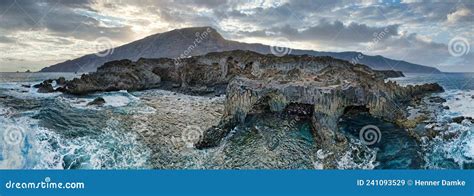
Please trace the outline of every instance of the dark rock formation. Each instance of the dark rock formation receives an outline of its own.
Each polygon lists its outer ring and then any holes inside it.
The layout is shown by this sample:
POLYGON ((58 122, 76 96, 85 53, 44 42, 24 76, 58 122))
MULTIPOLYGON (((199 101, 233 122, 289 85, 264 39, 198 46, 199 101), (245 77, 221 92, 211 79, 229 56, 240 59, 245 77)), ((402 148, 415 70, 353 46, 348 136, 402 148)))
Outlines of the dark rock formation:
POLYGON ((87 106, 95 105, 96 106, 103 106, 106 102, 102 97, 98 97, 96 98, 92 101, 87 104, 87 106))
POLYGON ((404 77, 406 76, 402 73, 404 72, 392 70, 374 70, 377 72, 384 75, 386 79, 387 78, 393 78, 404 77))
POLYGON ((436 103, 443 103, 447 101, 447 100, 438 96, 434 97, 430 97, 427 99, 431 102, 436 103))
POLYGON ((142 64, 139 67, 138 63, 134 63, 129 60, 122 60, 120 61, 113 61, 105 64, 101 67, 95 73, 87 75, 86 74, 82 75, 80 79, 76 78, 67 82, 62 90, 67 93, 74 94, 85 94, 100 91, 136 90, 140 90, 154 88, 158 87, 160 84, 160 77, 152 72, 152 68, 142 64))
POLYGON ((38 88, 37 92, 42 93, 50 93, 55 91, 52 85, 52 81, 54 80, 46 80, 42 82, 42 83, 34 85, 33 87, 36 88, 38 88))
MULTIPOLYGON (((243 75, 253 78, 263 74, 262 70, 272 69, 275 72, 287 72, 290 77, 298 77, 302 69, 311 72, 316 71, 326 63, 340 61, 329 57, 314 57, 306 55, 301 56, 289 55, 279 58, 273 58, 273 55, 262 55, 254 52, 246 51, 228 51, 230 52, 210 53, 206 55, 181 59, 177 61, 174 59, 163 58, 159 59, 140 59, 136 62, 125 60, 108 62, 98 69, 96 73, 92 73, 88 75, 84 75, 79 79, 75 79, 66 83, 65 87, 61 90, 71 94, 85 94, 98 91, 133 90, 139 90, 152 88, 177 89, 186 93, 201 94, 221 94, 225 93, 225 89, 228 82, 237 75, 243 75)), ((391 76, 396 75, 391 71, 375 71, 376 78, 388 78, 387 73, 391 76)))
POLYGON ((472 117, 458 116, 460 117, 456 117, 452 118, 452 121, 456 123, 460 124, 463 122, 461 121, 468 120, 474 123, 474 119, 472 117))
MULTIPOLYGON (((59 78, 55 80, 51 79, 46 80, 39 84, 33 85, 33 87, 38 89, 37 92, 42 93, 61 92, 65 92, 64 88, 63 87, 66 83, 67 82, 65 78, 63 77, 59 77, 59 78), (54 81, 58 86, 61 86, 56 89, 54 89, 53 84, 54 81)), ((21 85, 26 88, 30 88, 30 86, 28 85, 21 85)))
POLYGON ((55 80, 57 85, 65 85, 66 83, 66 79, 63 77, 58 78, 57 80, 55 80))

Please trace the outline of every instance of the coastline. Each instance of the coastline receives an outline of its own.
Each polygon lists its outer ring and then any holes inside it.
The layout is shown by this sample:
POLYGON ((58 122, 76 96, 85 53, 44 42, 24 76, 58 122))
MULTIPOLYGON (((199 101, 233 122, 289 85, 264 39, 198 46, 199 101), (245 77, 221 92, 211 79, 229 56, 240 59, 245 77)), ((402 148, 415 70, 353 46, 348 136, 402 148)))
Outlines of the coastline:
MULTIPOLYGON (((50 96, 54 99, 62 100, 66 98, 65 103, 71 104, 75 107, 77 107, 77 111, 82 111, 93 110, 103 111, 111 109, 116 112, 123 113, 120 118, 116 118, 110 121, 112 126, 118 122, 130 122, 129 128, 122 129, 122 128, 117 129, 117 127, 109 127, 112 129, 116 129, 120 131, 131 130, 136 133, 134 137, 140 141, 141 139, 143 143, 148 143, 148 147, 145 149, 151 149, 150 151, 144 154, 141 154, 134 150, 130 152, 134 152, 138 156, 148 157, 148 156, 157 158, 147 158, 148 160, 142 163, 143 165, 139 167, 152 168, 192 168, 211 168, 218 169, 217 165, 222 165, 225 161, 215 165, 211 162, 207 162, 207 164, 202 164, 204 160, 222 160, 220 161, 228 160, 232 160, 236 161, 232 164, 227 164, 228 168, 237 167, 234 164, 237 164, 241 161, 245 161, 245 159, 236 160, 240 156, 231 155, 238 151, 248 153, 249 157, 248 156, 247 161, 251 160, 252 158, 251 154, 256 154, 254 150, 261 149, 257 152, 263 153, 259 156, 264 157, 271 153, 283 153, 279 150, 270 150, 276 148, 271 146, 277 145, 276 149, 278 149, 278 146, 285 146, 285 135, 280 136, 277 143, 271 141, 272 136, 263 140, 257 140, 253 139, 257 143, 253 143, 253 145, 258 145, 249 149, 240 147, 241 148, 235 148, 242 145, 241 140, 246 137, 256 137, 238 132, 237 137, 229 136, 232 138, 230 142, 235 143, 225 148, 220 147, 202 151, 202 150, 194 151, 196 150, 191 150, 190 146, 185 144, 186 142, 183 143, 182 136, 176 132, 173 134, 165 134, 161 131, 164 130, 166 126, 159 128, 160 126, 165 125, 163 120, 158 121, 150 120, 154 118, 153 116, 159 115, 158 119, 162 118, 170 120, 178 120, 178 123, 183 123, 178 127, 182 127, 186 125, 195 125, 193 124, 185 123, 188 121, 180 121, 182 112, 187 113, 183 111, 176 113, 176 118, 168 119, 166 112, 158 112, 154 110, 146 109, 131 109, 136 106, 133 105, 137 104, 132 100, 139 100, 147 105, 151 107, 155 107, 159 108, 164 107, 178 107, 175 109, 170 108, 171 114, 180 110, 175 110, 183 103, 188 103, 196 106, 185 107, 188 108, 193 108, 197 107, 201 109, 203 104, 197 104, 200 102, 181 102, 183 99, 183 95, 165 91, 157 90, 148 90, 144 91, 139 91, 131 93, 135 95, 140 99, 132 98, 126 98, 131 100, 131 102, 125 102, 116 106, 107 106, 104 108, 90 106, 88 107, 82 106, 82 104, 75 106, 77 102, 78 103, 82 102, 83 98, 76 100, 76 98, 69 100, 68 96, 60 98, 64 96, 56 94, 50 96), (169 154, 165 156, 164 152, 172 152, 165 149, 170 148, 182 149, 181 150, 175 151, 174 154, 169 154), (160 149, 156 147, 160 146, 155 144, 156 141, 164 141, 171 142, 166 145, 161 145, 160 149), (151 132, 149 131, 141 132, 144 126, 147 127, 157 127, 148 130, 155 130, 151 132), (164 93, 167 96, 164 96, 160 93, 155 95, 152 93, 156 91, 164 93), (147 138, 148 142, 142 140, 140 133, 147 138), (164 134, 159 137, 157 137, 156 133, 160 134, 164 134), (229 151, 231 146, 233 146, 234 150, 229 151), (224 154, 219 154, 226 152, 227 156, 223 157, 224 154), (166 102, 156 102, 161 99, 166 102), (174 167, 168 164, 174 163, 174 167), (124 109, 132 106, 133 107, 129 109, 124 109), (175 97, 170 99, 165 97, 175 97), (156 149, 154 154, 152 149, 156 149), (170 140, 172 139, 174 136, 175 140, 170 140), (159 151, 163 153, 155 153, 159 151), (152 159, 156 160, 150 162, 152 159), (181 159, 183 161, 176 161, 181 159), (156 122, 161 122, 161 124, 156 122), (177 143, 172 143, 174 141, 177 143), (122 109, 122 107, 126 107, 122 109), (217 159, 217 157, 221 157, 217 159), (124 112, 129 111, 131 112, 124 112), (183 157, 179 158, 176 157, 183 157)), ((299 162, 308 158, 305 154, 311 152, 310 154, 313 154, 314 158, 308 160, 302 165, 294 165, 293 168, 316 168, 323 169, 323 163, 318 161, 318 157, 324 157, 325 153, 321 152, 316 149, 312 150, 306 149, 307 147, 302 146, 298 147, 294 148, 303 150, 300 155, 293 154, 294 158, 299 157, 299 162)), ((450 150, 447 147, 457 146, 453 144, 450 144, 450 140, 448 143, 442 145, 438 142, 444 142, 440 140, 436 140, 436 144, 430 144, 431 147, 427 148, 432 148, 437 145, 445 150, 450 150)), ((116 96, 119 95, 118 99, 120 100, 124 99, 123 94, 119 92, 115 93, 100 93, 92 95, 92 97, 108 95, 108 94, 116 96), (123 98, 119 98, 121 95, 123 98)), ((204 109, 204 108, 209 107, 216 109, 223 106, 212 104, 203 108, 203 111, 207 111, 210 109, 204 109)), ((343 160, 345 161, 340 164, 346 164, 346 166, 349 166, 350 157, 347 157, 347 160, 343 160)), ((294 126, 292 121, 286 121, 278 120, 281 122, 286 122, 290 127, 294 126)), ((257 136, 261 134, 265 135, 266 133, 260 127, 260 133, 255 136, 257 136)), ((272 168, 278 167, 279 168, 288 168, 283 165, 278 166, 274 165, 272 168)), ((218 115, 214 115, 214 123, 219 119, 218 115)), ((299 124, 304 125, 304 121, 299 120, 295 121, 299 124)), ((193 122, 199 124, 206 121, 198 120, 193 122)), ((297 143, 294 144, 301 143, 300 138, 293 141, 297 143)), ((441 165, 436 166, 431 166, 427 168, 444 167, 441 165)), ((457 95, 457 93, 455 92, 450 93, 449 89, 446 93, 451 94, 457 95)), ((301 138, 303 142, 306 140, 303 133, 301 138)), ((20 84, 23 84, 23 81, 18 83, 18 88, 22 88, 20 84)), ((456 101, 455 97, 451 98, 453 99, 448 99, 448 104, 450 100, 456 101)), ((199 100, 209 100, 209 98, 199 98, 199 100)), ((269 122, 273 122, 272 118, 268 118, 269 122)), ((288 133, 295 134, 291 131, 289 132, 280 132, 283 133, 288 133)), ((175 122, 168 125, 169 126, 174 126, 175 122)), ((87 98, 84 100, 91 100, 94 98, 87 98)), ((26 97, 22 99, 32 99, 26 97)), ((284 159, 279 159, 285 163, 284 159)), ((103 148, 104 147, 96 146, 99 148, 103 148)), ((431 162, 436 161, 434 158, 431 162)), ((192 118, 184 118, 189 120, 192 118)), ((363 168, 363 165, 358 166, 363 168)), ((247 133, 253 133, 251 131, 247 133)), ((137 166, 133 166, 134 169, 137 166)), ((264 168, 263 166, 258 168, 264 168)), ((353 167, 357 165, 353 165, 353 167)), ((142 106, 139 107, 143 108, 142 106)), ((51 133, 48 134, 51 135, 51 133)))

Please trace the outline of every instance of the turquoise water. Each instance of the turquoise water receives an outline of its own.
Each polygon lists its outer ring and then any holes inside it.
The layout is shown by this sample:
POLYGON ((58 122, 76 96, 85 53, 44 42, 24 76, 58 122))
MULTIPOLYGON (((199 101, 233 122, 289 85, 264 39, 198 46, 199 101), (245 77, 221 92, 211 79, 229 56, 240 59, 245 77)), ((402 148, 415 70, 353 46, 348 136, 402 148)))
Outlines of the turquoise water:
POLYGON ((135 104, 136 97, 126 92, 104 93, 81 97, 70 96, 59 93, 40 94, 33 88, 28 86, 41 82, 46 79, 53 79, 63 76, 69 79, 79 76, 75 74, 63 73, 0 73, 0 135, 2 139, 0 143, 0 168, 4 169, 15 168, 34 168, 39 169, 54 168, 58 169, 97 168, 146 168, 147 151, 136 139, 136 135, 130 132, 128 127, 120 123, 120 118, 129 114, 128 111, 134 110, 141 107, 135 104), (94 108, 86 107, 86 103, 101 95, 108 103, 102 108, 94 108))
POLYGON ((436 137, 432 140, 423 140, 422 145, 424 155, 423 159, 426 162, 424 168, 455 168, 474 169, 474 126, 467 119, 460 124, 451 122, 451 118, 461 116, 474 117, 474 73, 445 73, 441 74, 407 74, 405 78, 397 78, 393 80, 402 85, 426 83, 430 83, 435 82, 440 84, 446 91, 437 95, 447 100, 443 105, 450 108, 442 110, 435 113, 435 122, 427 123, 427 126, 436 127, 441 132, 441 136, 436 137))
MULTIPOLYGON (((140 99, 140 93, 119 92, 99 93, 81 97, 65 95, 61 93, 39 94, 30 85, 36 84, 46 79, 53 79, 63 76, 70 79, 80 75, 67 73, 0 73, 0 169, 21 168, 94 169, 134 168, 152 168, 148 160, 151 155, 149 148, 141 143, 132 127, 123 120, 132 115, 138 115, 147 108, 140 99), (85 104, 100 96, 106 100, 106 106, 99 108, 89 107, 85 104)), ((473 168, 474 158, 474 141, 473 126, 468 121, 461 124, 446 123, 450 118, 461 115, 473 117, 474 74, 409 74, 404 78, 392 79, 402 85, 439 82, 447 91, 438 95, 448 100, 444 104, 451 109, 436 112, 436 123, 444 123, 448 125, 441 132, 452 133, 453 137, 419 141, 409 137, 405 130, 362 113, 353 118, 342 118, 340 123, 342 131, 357 143, 358 137, 357 132, 364 124, 375 124, 381 128, 383 137, 380 143, 369 147, 368 151, 355 146, 353 151, 340 161, 338 168, 367 168, 384 169, 407 168, 415 169, 430 168, 473 168), (364 154, 361 157, 353 152, 364 154)), ((249 127, 243 127, 229 138, 224 150, 226 160, 222 161, 228 167, 239 166, 265 168, 269 167, 286 168, 320 168, 320 164, 313 158, 324 155, 314 145, 308 123, 304 120, 288 121, 268 118, 264 121, 248 121, 249 127), (286 126, 291 125, 298 129, 291 132, 277 132, 279 123, 286 126)))
POLYGON ((406 77, 390 79, 401 85, 413 85, 427 83, 439 83, 447 92, 436 94, 433 96, 440 96, 448 101, 442 105, 450 107, 442 110, 433 109, 433 119, 418 125, 415 130, 425 133, 425 127, 440 125, 439 136, 433 139, 423 138, 419 141, 410 136, 408 132, 394 124, 372 117, 367 112, 362 112, 358 114, 349 116, 343 116, 339 124, 341 131, 345 132, 348 136, 357 140, 359 137, 359 131, 366 125, 376 125, 381 131, 381 141, 369 147, 377 151, 376 164, 376 169, 417 169, 421 168, 446 169, 455 169, 459 168, 470 169, 474 169, 474 139, 473 135, 474 127, 470 122, 464 121, 462 124, 452 123, 451 118, 459 116, 468 116, 473 117, 474 105, 474 73, 444 73, 442 74, 406 74, 406 77), (442 137, 445 135, 455 135, 452 137, 442 137))

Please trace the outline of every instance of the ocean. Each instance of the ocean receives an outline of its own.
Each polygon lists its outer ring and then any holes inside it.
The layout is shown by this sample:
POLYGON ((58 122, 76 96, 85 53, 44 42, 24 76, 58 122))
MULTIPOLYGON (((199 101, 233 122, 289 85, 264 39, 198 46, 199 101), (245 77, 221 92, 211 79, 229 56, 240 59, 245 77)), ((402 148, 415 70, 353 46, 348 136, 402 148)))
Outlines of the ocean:
MULTIPOLYGON (((289 121, 295 132, 277 132, 280 136, 271 136, 279 126, 271 126, 284 121, 272 119, 265 123, 261 121, 248 123, 253 127, 237 127, 220 147, 207 150, 197 150, 185 145, 167 146, 175 143, 176 139, 170 131, 179 126, 191 127, 218 117, 222 109, 224 97, 207 98, 179 94, 161 90, 150 90, 138 92, 129 92, 125 91, 98 93, 85 96, 74 96, 58 93, 40 94, 31 86, 47 79, 55 79, 61 76, 71 79, 81 75, 69 73, 0 73, 0 169, 142 169, 151 168, 176 169, 262 168, 293 169, 297 168, 310 169, 322 169, 321 163, 316 160, 324 154, 313 146, 308 124, 302 121, 289 121), (103 97, 106 102, 103 107, 89 106, 88 103, 98 97, 103 97), (195 112, 201 107, 205 112, 215 109, 215 113, 189 116, 195 112), (170 118, 176 114, 176 118, 170 118)), ((341 119, 341 130, 351 134, 351 130, 357 130, 360 126, 369 122, 381 127, 383 135, 387 136, 382 144, 370 148, 354 145, 354 151, 358 152, 356 157, 352 151, 338 163, 336 168, 348 169, 474 169, 474 127, 468 119, 460 123, 451 122, 451 118, 461 116, 474 117, 474 73, 444 73, 440 74, 408 74, 403 78, 390 79, 402 85, 438 82, 446 91, 437 95, 447 100, 443 105, 450 109, 435 110, 434 121, 426 122, 423 126, 443 125, 439 132, 449 133, 450 137, 438 136, 432 139, 421 138, 421 142, 413 140, 404 130, 392 124, 362 114, 355 119, 341 119), (387 135, 397 129, 397 135, 387 135)), ((353 137, 356 144, 358 137, 353 137)))

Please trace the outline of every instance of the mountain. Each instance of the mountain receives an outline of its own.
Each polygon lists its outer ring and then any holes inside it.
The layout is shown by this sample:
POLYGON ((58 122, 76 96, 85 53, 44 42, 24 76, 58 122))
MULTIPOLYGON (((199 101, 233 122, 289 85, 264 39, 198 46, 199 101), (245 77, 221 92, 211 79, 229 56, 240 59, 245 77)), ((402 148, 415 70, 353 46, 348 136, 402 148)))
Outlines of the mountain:
MULTIPOLYGON (((189 28, 177 29, 163 33, 155 34, 133 42, 117 47, 112 50, 109 50, 109 54, 104 57, 101 55, 89 54, 76 59, 70 60, 44 68, 39 72, 93 72, 105 63, 111 61, 125 59, 136 61, 141 58, 175 58, 202 55, 212 52, 216 52, 236 50, 247 50, 265 54, 271 54, 270 46, 261 44, 252 44, 239 42, 225 39, 216 30, 211 27, 193 27, 189 28)), ((390 70, 401 71, 407 73, 435 73, 440 71, 435 68, 387 58, 380 56, 373 56, 365 55, 359 52, 324 52, 309 50, 302 50, 292 49, 291 54, 301 55, 306 54, 314 56, 329 56, 340 59, 351 61, 356 58, 359 63, 367 65, 372 68, 378 70, 390 70)))

